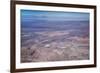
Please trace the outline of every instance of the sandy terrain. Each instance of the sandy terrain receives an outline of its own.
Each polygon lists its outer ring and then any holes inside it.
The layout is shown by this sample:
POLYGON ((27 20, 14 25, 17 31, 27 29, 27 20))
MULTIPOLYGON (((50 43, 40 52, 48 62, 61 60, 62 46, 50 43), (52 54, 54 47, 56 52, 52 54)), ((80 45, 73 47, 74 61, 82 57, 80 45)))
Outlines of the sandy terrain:
MULTIPOLYGON (((38 62, 53 61, 62 61, 66 60, 64 61, 69 60, 84 60, 89 59, 89 38, 87 37, 72 36, 68 37, 69 34, 70 36, 70 33, 65 31, 55 31, 51 32, 36 32, 34 33, 42 36, 46 36, 44 37, 42 37, 38 36, 41 38, 34 39, 30 39, 25 42, 30 43, 31 43, 31 46, 28 47, 22 46, 21 53, 21 62, 38 62)), ((28 36, 27 34, 26 36, 28 36)))

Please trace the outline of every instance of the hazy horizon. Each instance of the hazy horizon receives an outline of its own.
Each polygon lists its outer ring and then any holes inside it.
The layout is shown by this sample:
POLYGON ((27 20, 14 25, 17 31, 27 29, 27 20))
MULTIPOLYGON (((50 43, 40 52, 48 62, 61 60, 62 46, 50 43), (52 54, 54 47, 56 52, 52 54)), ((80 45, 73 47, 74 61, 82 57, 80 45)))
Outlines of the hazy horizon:
POLYGON ((42 20, 55 21, 88 21, 89 19, 89 13, 77 12, 67 12, 57 11, 59 12, 55 11, 46 11, 32 10, 21 10, 21 13, 22 21, 29 21, 42 20))

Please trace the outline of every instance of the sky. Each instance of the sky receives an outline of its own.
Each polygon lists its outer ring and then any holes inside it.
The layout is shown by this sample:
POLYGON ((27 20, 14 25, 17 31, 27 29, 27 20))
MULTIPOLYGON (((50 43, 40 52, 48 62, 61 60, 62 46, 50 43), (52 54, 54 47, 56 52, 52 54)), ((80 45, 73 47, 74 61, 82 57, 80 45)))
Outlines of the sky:
POLYGON ((78 12, 64 12, 58 11, 60 12, 56 11, 46 11, 32 10, 23 10, 22 8, 21 13, 21 20, 24 21, 34 21, 39 20, 43 20, 47 21, 45 20, 50 21, 88 21, 89 19, 89 13, 84 13, 80 12, 82 13, 78 12))

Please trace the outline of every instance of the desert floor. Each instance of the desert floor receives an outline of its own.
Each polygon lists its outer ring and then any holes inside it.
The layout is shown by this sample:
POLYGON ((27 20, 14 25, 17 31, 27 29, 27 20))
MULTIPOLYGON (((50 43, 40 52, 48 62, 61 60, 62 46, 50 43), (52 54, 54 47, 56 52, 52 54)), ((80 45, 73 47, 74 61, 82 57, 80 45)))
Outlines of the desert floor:
POLYGON ((24 42, 21 48, 21 62, 39 62, 54 61, 61 61, 76 60, 85 60, 89 59, 89 38, 87 36, 83 36, 71 35, 74 33, 70 30, 68 31, 53 31, 37 32, 33 32, 26 34, 28 33, 23 33, 23 36, 21 37, 30 37, 25 41, 24 42), (35 35, 37 36, 34 36, 35 35))

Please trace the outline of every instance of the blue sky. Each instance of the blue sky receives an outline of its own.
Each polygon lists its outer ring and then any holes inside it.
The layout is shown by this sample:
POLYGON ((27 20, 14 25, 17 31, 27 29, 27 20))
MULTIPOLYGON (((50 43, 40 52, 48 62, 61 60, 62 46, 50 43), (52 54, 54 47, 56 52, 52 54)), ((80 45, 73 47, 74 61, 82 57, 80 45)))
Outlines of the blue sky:
POLYGON ((42 20, 55 21, 88 21, 89 19, 89 13, 84 13, 80 12, 82 13, 76 12, 63 12, 49 11, 45 11, 31 10, 21 10, 21 17, 22 21, 29 21, 42 20))

